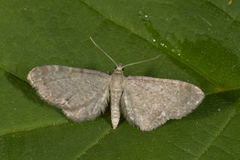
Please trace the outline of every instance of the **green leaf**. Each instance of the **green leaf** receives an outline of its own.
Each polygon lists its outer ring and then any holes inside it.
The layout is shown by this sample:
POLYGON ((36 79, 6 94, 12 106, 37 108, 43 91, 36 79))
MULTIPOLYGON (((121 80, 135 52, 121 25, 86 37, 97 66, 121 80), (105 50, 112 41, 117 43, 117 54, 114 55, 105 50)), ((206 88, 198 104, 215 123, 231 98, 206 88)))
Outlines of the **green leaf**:
POLYGON ((234 0, 230 6, 226 1, 201 0, 203 1, 187 0, 180 1, 176 0, 165 1, 161 0, 116 1, 106 0, 97 1, 87 0, 72 1, 62 0, 37 1, 33 0, 11 1, 1 0, 0 11, 0 67, 0 156, 2 160, 54 159, 58 160, 117 159, 144 159, 148 160, 169 159, 240 159, 240 131, 239 127, 240 119, 240 48, 239 44, 240 40, 240 2, 234 0), (90 36, 119 63, 125 64, 160 55, 158 60, 126 68, 125 75, 138 75, 183 80, 194 84, 202 88, 207 95, 202 104, 191 114, 180 120, 172 120, 152 132, 143 132, 128 123, 123 119, 116 131, 111 128, 109 111, 94 121, 75 123, 69 120, 57 109, 40 100, 36 93, 26 81, 26 76, 29 70, 37 65, 55 64, 100 70, 106 72, 111 72, 115 66, 106 57, 99 52, 89 40, 90 36))

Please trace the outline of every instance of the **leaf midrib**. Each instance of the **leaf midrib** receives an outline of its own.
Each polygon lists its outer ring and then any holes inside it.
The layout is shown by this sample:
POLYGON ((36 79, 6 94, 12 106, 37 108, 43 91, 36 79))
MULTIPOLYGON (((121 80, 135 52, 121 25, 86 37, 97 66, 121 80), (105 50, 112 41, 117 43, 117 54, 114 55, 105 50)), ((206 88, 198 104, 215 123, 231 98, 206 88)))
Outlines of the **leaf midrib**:
MULTIPOLYGON (((172 58, 177 61, 181 64, 188 67, 190 69, 195 73, 204 79, 210 84, 215 87, 216 92, 210 93, 208 94, 216 94, 220 92, 230 91, 233 90, 240 89, 240 87, 230 88, 232 89, 225 88, 217 85, 216 81, 209 77, 203 72, 196 68, 195 68, 190 64, 183 60, 181 60, 176 56, 167 52, 168 53, 164 54, 172 58)), ((86 3, 82 0, 79 0, 80 2, 88 8, 92 10, 100 15, 110 22, 114 23, 113 24, 122 28, 129 31, 129 32, 138 37, 146 42, 150 45, 159 50, 161 50, 158 48, 143 37, 137 33, 122 25, 116 22, 110 18, 105 16, 105 15, 101 13, 96 9, 86 3)), ((6 70, 6 68, 1 64, 0 63, 0 68, 1 68, 7 72, 13 74, 13 75, 19 77, 14 73, 9 72, 11 71, 6 70)), ((212 5, 217 8, 219 8, 218 7, 211 3, 210 4, 212 5)), ((231 16, 226 13, 231 19, 233 19, 231 16)), ((225 13, 221 8, 220 10, 225 13)), ((21 79, 24 80, 25 82, 25 79, 21 79)))

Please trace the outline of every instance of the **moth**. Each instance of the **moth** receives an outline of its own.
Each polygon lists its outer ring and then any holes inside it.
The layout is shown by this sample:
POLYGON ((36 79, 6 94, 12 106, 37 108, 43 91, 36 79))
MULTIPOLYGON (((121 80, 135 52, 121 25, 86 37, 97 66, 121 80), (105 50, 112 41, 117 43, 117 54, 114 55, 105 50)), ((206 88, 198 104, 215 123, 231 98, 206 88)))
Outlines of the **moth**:
POLYGON ((165 79, 140 76, 132 76, 124 77, 123 70, 125 67, 153 60, 158 58, 158 56, 153 58, 125 65, 118 65, 113 58, 108 55, 91 37, 90 38, 94 45, 116 65, 116 68, 111 75, 99 71, 55 65, 38 66, 32 69, 28 74, 27 78, 30 83, 36 90, 40 97, 51 104, 56 106, 61 109, 68 118, 79 122, 94 119, 104 112, 110 101, 111 113, 111 121, 113 129, 117 127, 119 123, 121 112, 127 121, 139 127, 143 131, 150 131, 160 126, 170 119, 180 119, 188 114, 197 107, 204 98, 204 94, 202 90, 196 86, 192 84, 177 80, 165 79))

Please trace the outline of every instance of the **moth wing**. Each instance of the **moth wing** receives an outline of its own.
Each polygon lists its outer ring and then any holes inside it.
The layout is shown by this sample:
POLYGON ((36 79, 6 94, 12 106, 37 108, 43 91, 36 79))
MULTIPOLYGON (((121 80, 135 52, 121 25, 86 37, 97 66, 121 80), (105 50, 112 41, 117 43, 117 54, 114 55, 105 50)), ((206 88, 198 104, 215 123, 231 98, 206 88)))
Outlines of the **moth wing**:
POLYGON ((184 82, 178 80, 174 80, 154 78, 149 77, 137 76, 128 76, 124 82, 124 89, 123 94, 121 100, 121 105, 123 113, 126 118, 129 122, 134 124, 138 126, 141 130, 148 131, 152 130, 163 124, 170 119, 179 119, 185 116, 198 106, 204 97, 204 93, 197 87, 195 85, 184 82))
POLYGON ((33 68, 28 74, 27 78, 32 86, 36 89, 41 98, 42 98, 51 104, 55 105, 63 110, 67 117, 76 121, 81 121, 93 119, 99 115, 105 110, 109 96, 109 91, 110 75, 97 71, 92 70, 69 67, 54 65, 49 65, 47 66, 42 66, 33 68))

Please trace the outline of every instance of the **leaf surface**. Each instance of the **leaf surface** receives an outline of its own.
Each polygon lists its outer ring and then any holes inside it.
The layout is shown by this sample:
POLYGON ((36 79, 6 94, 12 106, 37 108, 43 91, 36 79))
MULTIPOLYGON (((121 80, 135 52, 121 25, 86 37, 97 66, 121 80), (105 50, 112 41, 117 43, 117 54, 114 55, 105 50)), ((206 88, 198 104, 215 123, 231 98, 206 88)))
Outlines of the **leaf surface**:
POLYGON ((169 1, 143 0, 129 1, 125 0, 117 1, 106 0, 98 1, 89 0, 69 1, 64 0, 36 1, 1 0, 0 13, 0 89, 0 156, 2 160, 55 159, 59 160, 116 159, 164 159, 198 159, 238 159, 240 155, 239 103, 240 89, 240 43, 239 2, 233 1, 231 5, 224 1, 202 1, 186 0, 182 1, 174 0, 169 1), (94 46, 89 40, 90 36, 119 63, 126 64, 160 55, 159 59, 146 63, 126 68, 125 75, 138 75, 183 80, 194 84, 202 88, 207 95, 202 104, 191 114, 180 120, 172 120, 152 132, 142 132, 123 120, 115 131, 111 129, 109 112, 93 121, 78 123, 70 121, 57 109, 40 100, 33 89, 26 82, 26 75, 31 68, 41 65, 54 64, 93 69, 111 73, 115 66, 101 53, 94 46))

